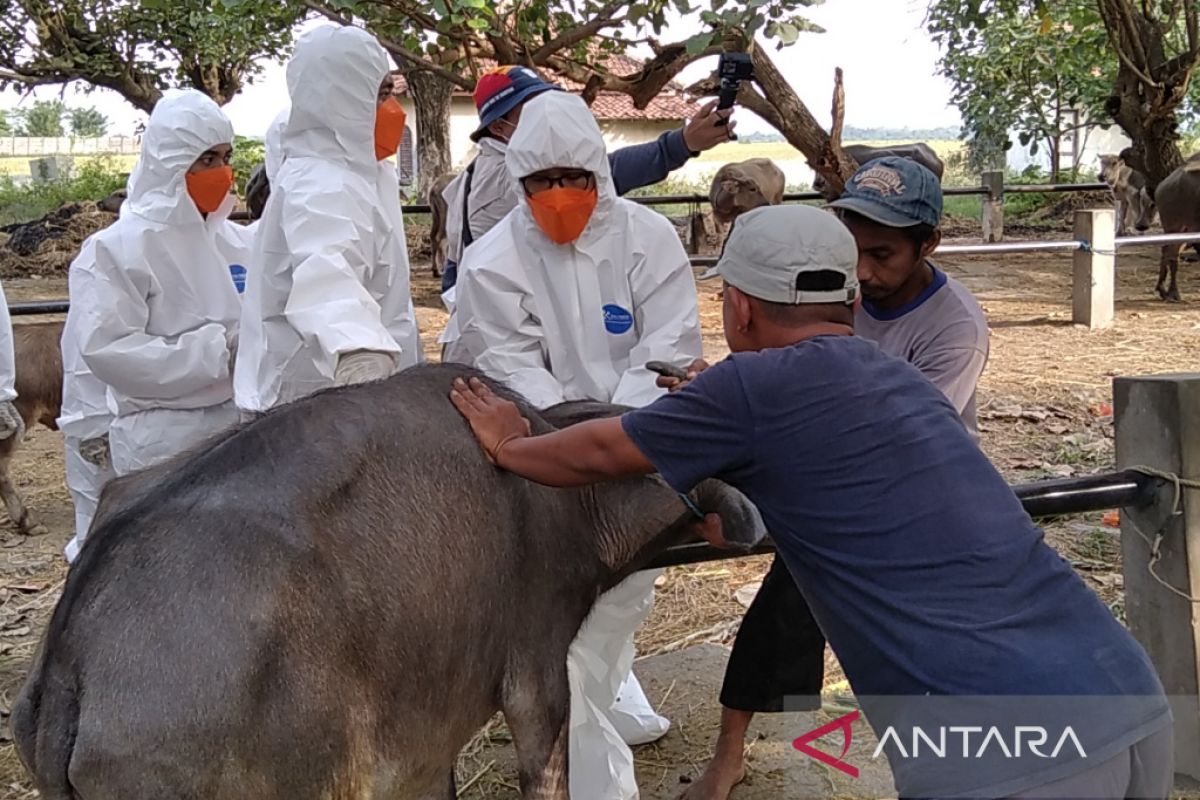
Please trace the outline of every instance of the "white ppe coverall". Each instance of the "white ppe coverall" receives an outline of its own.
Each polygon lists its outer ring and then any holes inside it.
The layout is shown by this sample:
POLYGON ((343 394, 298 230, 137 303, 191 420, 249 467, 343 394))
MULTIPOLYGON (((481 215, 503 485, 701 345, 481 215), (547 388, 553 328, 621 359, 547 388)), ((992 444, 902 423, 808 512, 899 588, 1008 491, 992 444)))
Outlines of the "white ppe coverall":
MULTIPOLYGON (((11 404, 17 397, 15 386, 16 371, 13 333, 7 301, 2 286, 0 286, 0 404, 11 404)), ((8 413, 16 416, 16 408, 11 408, 8 413)), ((20 434, 15 429, 12 434, 20 434)), ((8 437, 0 434, 0 439, 8 437)))
MULTIPOLYGON (((450 344, 448 357, 474 366, 516 390, 541 409, 564 401, 589 398, 637 407, 647 404, 662 394, 645 362, 659 359, 683 366, 702 355, 697 295, 689 260, 671 223, 659 214, 615 196, 600 128, 580 97, 549 91, 528 102, 507 153, 508 168, 521 204, 465 253, 456 288, 457 339, 450 344), (596 174, 598 204, 580 238, 566 246, 553 243, 534 221, 518 178, 552 167, 584 169, 596 174)), ((652 741, 664 733, 668 723, 653 712, 631 670, 634 653, 632 635, 651 609, 656 571, 640 572, 601 596, 571 648, 567 666, 571 683, 570 782, 572 796, 600 800, 623 800, 638 796, 629 744, 652 741)))
POLYGON ((64 370, 61 411, 57 423, 64 436, 66 482, 75 510, 75 533, 64 549, 67 561, 73 563, 82 547, 104 485, 115 476, 110 459, 104 458, 100 464, 84 458, 80 450, 81 442, 107 436, 113 417, 107 401, 107 387, 93 375, 82 358, 80 328, 85 302, 76 288, 81 280, 77 277, 87 264, 95 263, 95 236, 86 241, 71 266, 69 274, 69 289, 70 305, 61 340, 61 346, 64 370))
POLYGON ((185 175, 190 167, 205 151, 234 139, 231 123, 209 97, 193 90, 167 91, 151 113, 118 222, 93 236, 71 269, 72 313, 78 313, 79 348, 88 371, 107 387, 114 414, 109 437, 112 465, 118 476, 156 464, 208 438, 238 419, 232 400, 231 361, 235 351, 240 305, 230 266, 247 264, 250 256, 246 230, 227 221, 237 198, 229 194, 218 210, 203 217, 188 192, 185 175))
POLYGON ((282 139, 282 162, 270 177, 271 191, 259 228, 253 272, 248 277, 234 390, 239 408, 249 412, 263 411, 333 385, 339 357, 361 350, 390 354, 397 370, 423 361, 409 287, 409 268, 395 164, 376 159, 374 137, 377 92, 391 65, 387 55, 374 38, 358 28, 323 25, 301 36, 286 70, 291 105, 282 139))

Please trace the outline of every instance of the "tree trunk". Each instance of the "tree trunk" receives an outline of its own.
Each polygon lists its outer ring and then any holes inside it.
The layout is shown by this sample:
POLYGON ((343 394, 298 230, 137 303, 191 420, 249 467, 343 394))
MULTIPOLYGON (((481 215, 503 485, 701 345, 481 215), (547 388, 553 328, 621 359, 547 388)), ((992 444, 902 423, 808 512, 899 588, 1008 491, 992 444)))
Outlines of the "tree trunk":
POLYGON ((411 70, 405 74, 412 96, 416 114, 418 175, 420 196, 425 197, 429 189, 439 177, 451 170, 449 122, 451 99, 454 86, 440 77, 426 70, 411 70))
POLYGON ((1191 76, 1200 64, 1200 12, 1192 0, 1183 9, 1186 40, 1179 55, 1171 58, 1167 47, 1174 43, 1163 33, 1178 21, 1174 9, 1167 20, 1167 11, 1145 3, 1139 8, 1128 0, 1099 0, 1098 5, 1112 44, 1120 60, 1115 87, 1105 106, 1107 112, 1134 143, 1123 154, 1127 163, 1145 175, 1151 194, 1159 183, 1184 162, 1179 147, 1177 109, 1186 99, 1191 76))

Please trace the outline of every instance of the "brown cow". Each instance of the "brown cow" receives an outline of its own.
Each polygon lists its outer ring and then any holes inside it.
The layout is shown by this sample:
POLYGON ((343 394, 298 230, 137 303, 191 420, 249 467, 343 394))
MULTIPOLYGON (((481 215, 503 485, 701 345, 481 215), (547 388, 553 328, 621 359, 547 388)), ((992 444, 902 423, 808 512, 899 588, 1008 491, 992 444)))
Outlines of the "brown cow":
POLYGON ((719 169, 712 181, 709 197, 715 219, 720 223, 729 224, 739 215, 757 207, 781 203, 785 185, 785 176, 781 169, 767 158, 754 158, 745 161, 726 164, 719 169))
MULTIPOLYGON (((64 322, 13 324, 15 367, 15 388, 18 396, 14 403, 26 429, 39 422, 52 430, 57 430, 57 419, 61 408, 63 368, 60 343, 64 322)), ((0 493, 10 518, 22 534, 30 535, 44 533, 46 529, 33 519, 12 483, 9 472, 10 461, 23 436, 19 434, 0 441, 0 493)))
MULTIPOLYGON (((1200 151, 1190 157, 1187 162, 1162 181, 1156 189, 1155 197, 1164 233, 1200 233, 1200 151)), ((1162 248, 1159 277, 1156 289, 1161 299, 1177 301, 1181 299, 1177 286, 1178 261, 1184 244, 1168 244, 1162 248)))
POLYGON ((432 276, 436 279, 442 275, 447 257, 447 233, 446 228, 448 216, 448 205, 442 193, 456 176, 454 173, 446 173, 436 179, 429 190, 428 200, 431 210, 430 246, 431 252, 432 276))
POLYGON ((1154 200, 1147 189, 1147 183, 1144 175, 1128 165, 1120 155, 1100 155, 1100 177, 1109 186, 1113 196, 1117 225, 1117 235, 1125 236, 1131 226, 1140 231, 1148 230, 1155 216, 1154 200))

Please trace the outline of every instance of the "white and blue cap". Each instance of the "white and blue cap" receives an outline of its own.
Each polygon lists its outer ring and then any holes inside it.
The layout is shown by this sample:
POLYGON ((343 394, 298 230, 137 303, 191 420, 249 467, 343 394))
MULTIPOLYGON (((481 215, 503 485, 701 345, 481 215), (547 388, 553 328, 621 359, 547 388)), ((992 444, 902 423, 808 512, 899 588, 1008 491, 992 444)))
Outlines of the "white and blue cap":
POLYGON ((843 194, 836 200, 830 203, 829 207, 851 211, 886 227, 909 227, 925 224, 935 228, 940 224, 943 208, 943 196, 940 182, 931 170, 911 159, 894 156, 887 156, 870 161, 860 167, 846 184, 843 194))
POLYGON ((853 303, 860 293, 857 273, 858 251, 854 237, 842 222, 826 210, 804 205, 778 205, 761 207, 742 214, 736 220, 717 264, 700 279, 718 277, 748 295, 764 301, 784 304, 853 303))

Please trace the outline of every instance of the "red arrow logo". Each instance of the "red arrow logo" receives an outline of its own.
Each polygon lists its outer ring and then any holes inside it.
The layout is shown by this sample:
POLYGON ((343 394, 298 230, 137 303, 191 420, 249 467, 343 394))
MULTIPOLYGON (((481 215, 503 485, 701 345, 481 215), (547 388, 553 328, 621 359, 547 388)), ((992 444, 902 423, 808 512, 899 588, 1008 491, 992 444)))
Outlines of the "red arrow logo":
POLYGON ((860 714, 860 710, 855 710, 840 717, 824 725, 806 733, 793 741, 793 747, 799 751, 847 774, 853 778, 859 778, 859 769, 841 760, 847 753, 852 740, 852 723, 858 719, 860 714), (840 756, 835 757, 808 744, 838 729, 843 730, 844 740, 840 756))

